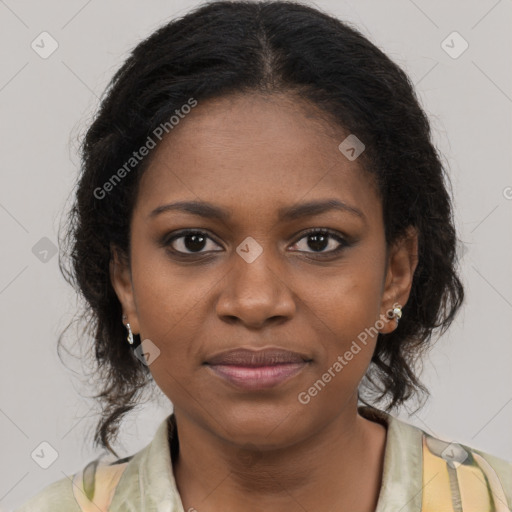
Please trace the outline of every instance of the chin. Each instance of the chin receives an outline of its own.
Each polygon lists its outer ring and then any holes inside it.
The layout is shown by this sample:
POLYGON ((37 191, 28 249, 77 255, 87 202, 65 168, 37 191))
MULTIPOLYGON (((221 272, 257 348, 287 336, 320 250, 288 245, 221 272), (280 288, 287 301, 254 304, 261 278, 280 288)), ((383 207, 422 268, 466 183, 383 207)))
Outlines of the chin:
MULTIPOLYGON (((246 445, 253 445, 268 449, 286 446, 295 442, 304 437, 308 437, 308 427, 307 421, 310 416, 304 414, 303 406, 286 406, 276 404, 272 405, 255 402, 244 403, 239 406, 231 405, 217 409, 227 412, 217 416, 213 425, 219 436, 231 442, 241 446, 246 445)), ((313 430, 313 424, 309 428, 313 430)))

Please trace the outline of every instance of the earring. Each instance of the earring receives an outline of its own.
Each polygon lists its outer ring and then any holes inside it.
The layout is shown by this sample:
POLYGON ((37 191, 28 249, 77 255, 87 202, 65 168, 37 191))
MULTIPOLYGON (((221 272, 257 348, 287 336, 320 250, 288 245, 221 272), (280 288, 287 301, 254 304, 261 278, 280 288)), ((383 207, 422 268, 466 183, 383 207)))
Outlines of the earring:
POLYGON ((396 320, 397 326, 402 316, 402 308, 399 306, 398 306, 393 309, 393 315, 396 320))
POLYGON ((131 330, 130 324, 128 323, 127 322, 126 326, 128 330, 128 332, 127 341, 131 344, 133 344, 133 334, 131 330))
MULTIPOLYGON (((133 344, 133 334, 129 323, 126 323, 125 327, 127 328, 128 332, 127 341, 131 344, 133 344)), ((124 313, 123 316, 123 321, 127 319, 127 317, 124 313)))

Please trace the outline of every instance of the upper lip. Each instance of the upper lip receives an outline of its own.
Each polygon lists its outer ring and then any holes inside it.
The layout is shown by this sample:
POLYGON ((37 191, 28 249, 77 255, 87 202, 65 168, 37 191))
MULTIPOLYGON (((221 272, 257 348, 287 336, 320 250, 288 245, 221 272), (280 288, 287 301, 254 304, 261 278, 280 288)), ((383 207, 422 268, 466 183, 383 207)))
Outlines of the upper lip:
POLYGON ((252 366, 252 367, 265 366, 280 364, 302 363, 312 360, 303 354, 278 348, 270 348, 258 350, 243 348, 236 349, 225 351, 213 356, 206 361, 206 364, 215 365, 252 366))

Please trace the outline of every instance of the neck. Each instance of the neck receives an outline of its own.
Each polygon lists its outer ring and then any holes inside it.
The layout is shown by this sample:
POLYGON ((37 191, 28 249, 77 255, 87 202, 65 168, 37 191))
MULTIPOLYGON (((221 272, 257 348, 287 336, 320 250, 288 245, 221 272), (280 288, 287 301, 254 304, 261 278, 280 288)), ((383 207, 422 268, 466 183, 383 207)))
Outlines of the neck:
POLYGON ((179 434, 180 449, 178 459, 173 462, 175 479, 185 510, 195 509, 201 512, 243 509, 248 512, 264 508, 269 512, 281 510, 298 511, 337 507, 349 507, 354 512, 375 510, 380 488, 385 442, 385 427, 362 418, 357 412, 357 404, 352 404, 339 413, 332 421, 313 432, 306 438, 287 446, 269 449, 259 449, 255 447, 240 447, 232 444, 199 425, 181 411, 175 411, 179 434))

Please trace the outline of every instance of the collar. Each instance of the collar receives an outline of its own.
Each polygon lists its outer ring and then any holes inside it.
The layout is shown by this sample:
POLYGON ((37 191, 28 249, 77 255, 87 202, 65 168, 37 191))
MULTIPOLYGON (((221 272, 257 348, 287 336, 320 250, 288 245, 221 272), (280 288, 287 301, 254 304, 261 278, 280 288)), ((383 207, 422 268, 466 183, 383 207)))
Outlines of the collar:
MULTIPOLYGON (((109 511, 114 512, 137 512, 141 510, 148 512, 184 512, 174 476, 171 457, 177 453, 177 442, 175 417, 172 413, 161 422, 151 443, 131 457, 119 481, 109 511)), ((422 430, 396 418, 385 412, 370 406, 358 406, 359 414, 369 420, 384 424, 387 429, 382 480, 376 512, 420 512, 422 497, 422 430)))

